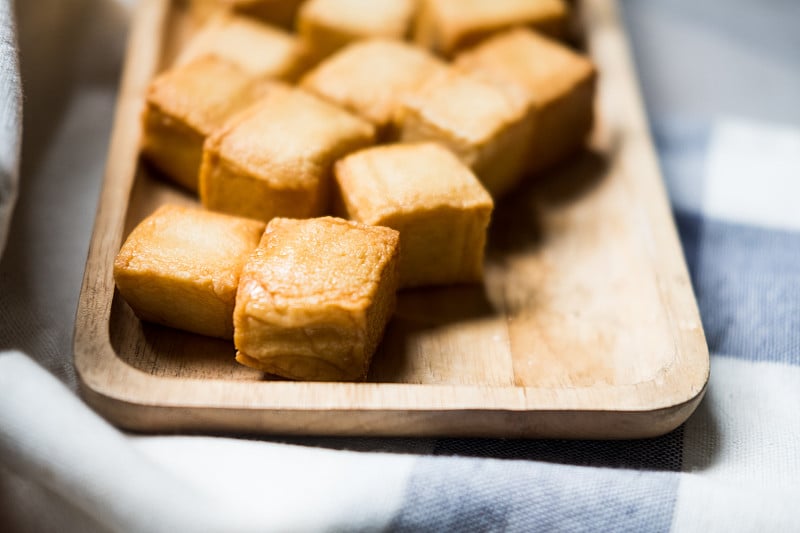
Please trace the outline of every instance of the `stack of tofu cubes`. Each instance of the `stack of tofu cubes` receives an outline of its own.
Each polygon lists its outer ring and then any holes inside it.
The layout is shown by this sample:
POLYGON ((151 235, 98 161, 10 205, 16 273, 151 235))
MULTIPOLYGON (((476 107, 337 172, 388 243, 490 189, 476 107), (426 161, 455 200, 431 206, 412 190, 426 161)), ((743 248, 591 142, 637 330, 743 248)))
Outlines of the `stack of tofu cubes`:
POLYGON ((481 282, 485 244, 495 199, 514 190, 525 178, 547 170, 580 149, 592 127, 596 70, 588 59, 558 41, 566 34, 569 10, 565 0, 220 0, 221 8, 185 46, 174 65, 157 76, 148 88, 143 116, 142 157, 166 179, 198 197, 204 209, 164 205, 131 232, 116 259, 114 273, 119 292, 141 319, 214 337, 233 338, 239 363, 294 380, 362 381, 394 309, 397 289, 481 282))

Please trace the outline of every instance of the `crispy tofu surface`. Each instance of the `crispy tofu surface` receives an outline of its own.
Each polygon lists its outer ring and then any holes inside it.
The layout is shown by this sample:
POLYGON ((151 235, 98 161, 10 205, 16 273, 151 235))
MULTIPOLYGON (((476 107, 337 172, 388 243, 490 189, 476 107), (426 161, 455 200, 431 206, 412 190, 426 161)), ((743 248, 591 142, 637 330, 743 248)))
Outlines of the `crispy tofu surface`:
POLYGON ((399 231, 401 240, 400 285, 406 287, 473 282, 481 282, 486 233, 493 207, 493 200, 472 172, 447 150, 436 143, 420 143, 378 146, 360 151, 339 161, 336 166, 336 177, 341 208, 350 218, 369 224, 391 227, 399 231))
POLYGON ((118 254, 114 264, 114 277, 120 294, 141 319, 204 335, 231 339, 233 332, 233 308, 240 273, 249 255, 257 246, 266 226, 263 222, 213 213, 201 209, 164 205, 141 222, 129 235, 118 254))
POLYGON ((398 135, 399 114, 404 98, 410 95, 430 78, 446 69, 445 63, 420 48, 403 42, 383 39, 371 39, 352 44, 330 57, 305 76, 301 82, 301 87, 360 116, 375 125, 382 139, 389 140, 398 135))
POLYGON ((320 216, 328 210, 333 163, 341 156, 374 143, 374 129, 370 124, 347 112, 298 89, 276 85, 269 90, 267 95, 223 129, 211 136, 205 144, 200 180, 200 199, 209 209, 267 221, 278 216, 302 218, 320 216))
POLYGON ((397 283, 398 234, 395 230, 329 217, 302 220, 278 218, 271 220, 258 247, 253 253, 243 271, 237 295, 234 317, 237 360, 242 364, 291 379, 322 381, 356 380, 365 379, 370 361, 395 306, 397 283))

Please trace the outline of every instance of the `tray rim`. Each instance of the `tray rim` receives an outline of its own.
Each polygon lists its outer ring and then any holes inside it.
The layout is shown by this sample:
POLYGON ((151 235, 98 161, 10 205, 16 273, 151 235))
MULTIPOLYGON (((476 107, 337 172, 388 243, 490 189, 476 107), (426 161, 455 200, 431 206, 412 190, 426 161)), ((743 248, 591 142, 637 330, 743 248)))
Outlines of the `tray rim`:
MULTIPOLYGON (((129 40, 109 153, 79 300, 74 337, 74 358, 82 395, 99 412, 122 427, 139 430, 242 430, 248 427, 262 433, 354 435, 475 436, 521 436, 615 438, 654 436, 674 429, 692 413, 704 395, 709 376, 709 360, 706 342, 697 343, 697 330, 685 331, 680 318, 667 317, 684 342, 675 348, 675 359, 651 380, 629 385, 595 385, 585 388, 557 388, 381 383, 244 382, 215 379, 192 379, 154 376, 129 365, 119 358, 111 345, 108 328, 115 287, 110 266, 122 240, 124 218, 131 190, 139 159, 130 155, 132 145, 138 147, 140 128, 121 128, 123 124, 137 124, 146 85, 159 66, 163 32, 154 40, 152 28, 164 29, 173 0, 141 0, 134 17, 129 40), (466 413, 478 413, 483 420, 477 428, 454 426, 455 419, 466 413), (320 422, 321 412, 341 420, 337 413, 353 418, 351 425, 320 422), (228 413, 232 418, 257 420, 256 424, 227 423, 219 415, 228 413), (552 418, 575 419, 580 428, 565 426, 552 418), (407 420, 416 417, 434 421, 426 424, 407 420), (378 414, 381 423, 370 427, 369 421, 378 414), (598 391, 602 391, 605 402, 597 402, 598 391), (520 426, 508 427, 510 419, 520 426), (290 413, 296 420, 285 420, 290 413)), ((627 112, 616 118, 630 138, 637 140, 630 153, 652 179, 640 179, 649 199, 647 217, 661 219, 651 224, 662 232, 653 238, 671 253, 652 251, 655 259, 664 259, 654 267, 683 289, 682 310, 700 321, 686 266, 680 245, 646 121, 626 38, 621 28, 617 0, 585 0, 580 8, 589 30, 590 41, 617 55, 615 78, 629 103, 627 112)))

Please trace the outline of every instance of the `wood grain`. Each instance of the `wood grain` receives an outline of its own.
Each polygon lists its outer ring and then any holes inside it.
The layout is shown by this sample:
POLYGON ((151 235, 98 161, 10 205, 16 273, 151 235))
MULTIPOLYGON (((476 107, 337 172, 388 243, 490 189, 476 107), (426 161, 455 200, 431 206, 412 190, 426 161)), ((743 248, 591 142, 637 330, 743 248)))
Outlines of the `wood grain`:
POLYGON ((114 291, 112 261, 127 233, 163 202, 196 203, 195 199, 167 184, 137 159, 144 88, 155 73, 166 67, 205 15, 168 0, 141 0, 132 31, 106 173, 85 273, 75 329, 75 360, 85 398, 114 424, 142 431, 228 431, 285 434, 629 438, 659 435, 675 428, 689 416, 702 397, 709 374, 708 353, 697 308, 654 153, 626 41, 614 0, 592 0, 577 3, 588 51, 599 67, 598 123, 589 148, 562 167, 529 183, 498 204, 490 232, 485 284, 401 292, 395 316, 376 355, 366 383, 310 383, 275 380, 235 363, 231 344, 140 322, 114 291))

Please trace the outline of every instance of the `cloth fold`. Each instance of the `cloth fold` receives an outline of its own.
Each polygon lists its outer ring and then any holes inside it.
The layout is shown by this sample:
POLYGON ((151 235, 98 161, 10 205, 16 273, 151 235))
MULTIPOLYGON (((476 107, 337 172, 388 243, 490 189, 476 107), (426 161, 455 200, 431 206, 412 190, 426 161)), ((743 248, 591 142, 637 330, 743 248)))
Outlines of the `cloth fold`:
POLYGON ((18 170, 21 130, 21 95, 17 54, 16 35, 13 22, 12 6, 9 0, 0 0, 0 81, 0 141, 0 202, 0 256, 5 247, 14 206, 17 198, 18 178, 18 170))
POLYGON ((305 531, 326 529, 373 530, 384 527, 399 508, 413 461, 413 456, 357 453, 224 438, 182 437, 133 437, 121 433, 91 411, 65 387, 19 351, 0 354, 0 456, 4 465, 18 476, 35 480, 61 499, 63 504, 75 507, 111 531, 305 531))

